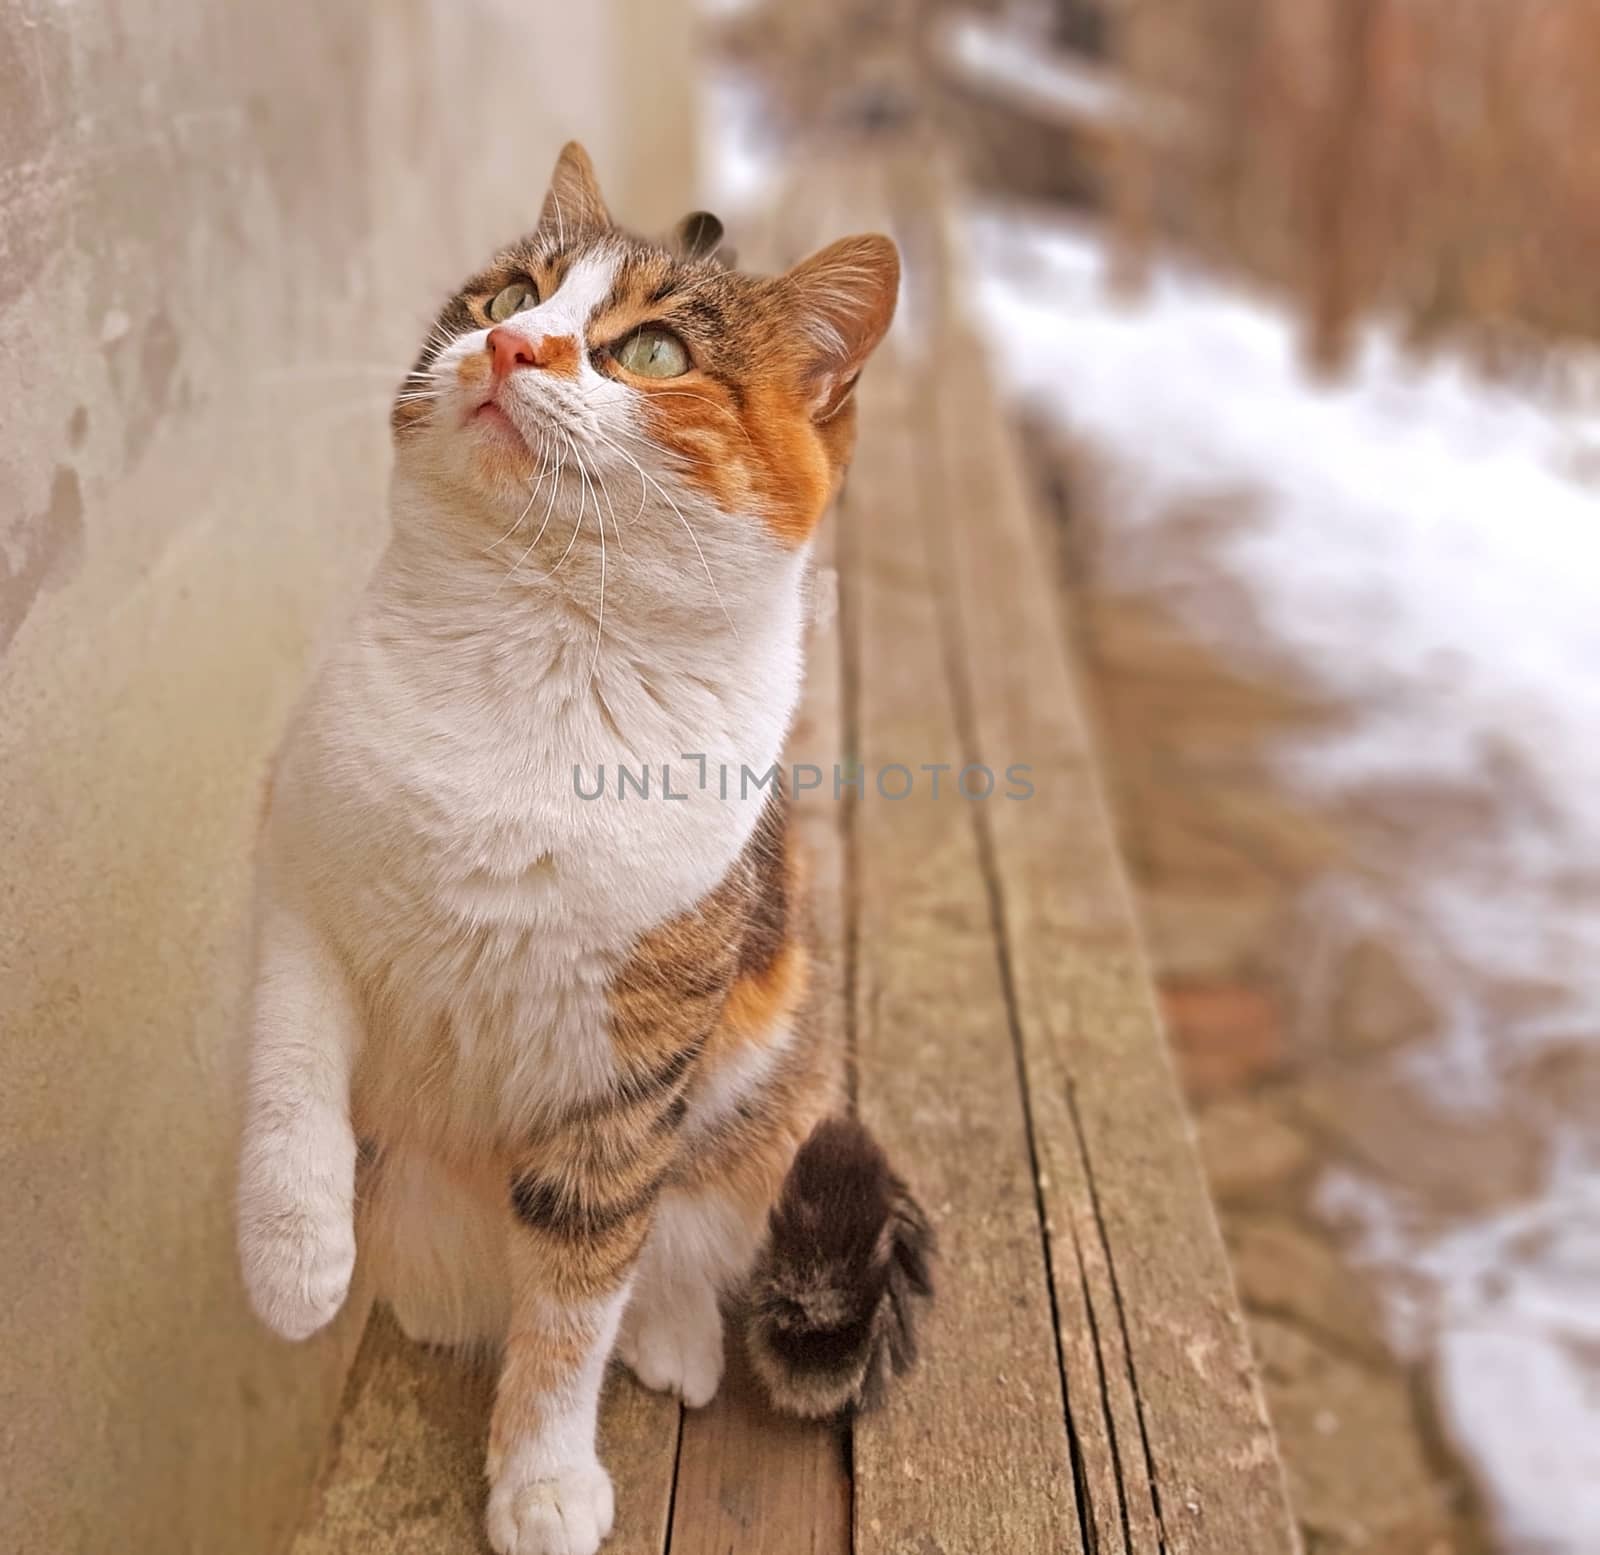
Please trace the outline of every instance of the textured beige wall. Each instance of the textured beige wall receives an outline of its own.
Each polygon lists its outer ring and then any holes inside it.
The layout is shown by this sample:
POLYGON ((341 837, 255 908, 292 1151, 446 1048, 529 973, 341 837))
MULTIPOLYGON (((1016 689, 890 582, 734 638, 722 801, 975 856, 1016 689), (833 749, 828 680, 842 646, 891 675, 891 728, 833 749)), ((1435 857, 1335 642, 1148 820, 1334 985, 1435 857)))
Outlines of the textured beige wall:
POLYGON ((384 400, 435 302, 491 245, 530 222, 560 140, 585 137, 621 211, 645 224, 676 215, 690 185, 688 55, 680 0, 538 5, 511 0, 283 0, 257 5, 197 0, 0 0, 0 1182, 0 1550, 26 1555, 103 1551, 255 1555, 284 1541, 334 1405, 355 1325, 297 1351, 256 1331, 234 1275, 229 1204, 238 1113, 249 856, 262 771, 321 625, 358 582, 383 532, 384 400))

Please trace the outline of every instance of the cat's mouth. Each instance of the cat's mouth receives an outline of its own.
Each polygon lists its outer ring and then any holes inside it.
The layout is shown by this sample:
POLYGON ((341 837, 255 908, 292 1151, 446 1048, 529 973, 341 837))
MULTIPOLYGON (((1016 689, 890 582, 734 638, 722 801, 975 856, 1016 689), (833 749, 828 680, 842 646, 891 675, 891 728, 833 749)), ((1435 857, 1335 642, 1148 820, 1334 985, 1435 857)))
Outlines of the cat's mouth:
POLYGON ((527 452, 527 441, 511 418, 494 398, 490 397, 481 402, 468 414, 468 424, 486 430, 494 437, 511 441, 527 452))

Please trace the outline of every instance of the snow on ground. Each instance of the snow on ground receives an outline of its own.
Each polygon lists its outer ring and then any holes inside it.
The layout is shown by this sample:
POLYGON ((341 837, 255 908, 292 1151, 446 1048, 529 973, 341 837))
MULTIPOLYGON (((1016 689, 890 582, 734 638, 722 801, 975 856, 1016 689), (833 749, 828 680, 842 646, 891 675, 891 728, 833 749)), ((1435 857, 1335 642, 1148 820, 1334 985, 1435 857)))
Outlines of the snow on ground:
MULTIPOLYGON (((1510 1104, 1515 1072, 1540 1050, 1600 1042, 1600 456, 1600 408, 1542 404, 1484 383, 1456 362, 1416 365, 1382 329, 1370 331, 1353 372, 1338 386, 1318 386, 1304 378, 1288 313, 1198 273, 1163 268, 1144 304, 1124 307, 1105 292, 1101 248, 1082 231, 980 208, 968 222, 977 303, 1014 396, 1030 412, 1053 418, 1107 466, 1112 567, 1167 593, 1193 632, 1248 666, 1313 687, 1345 711, 1339 726, 1284 752, 1284 777, 1320 798, 1347 799, 1398 784, 1496 796, 1489 823, 1418 870, 1399 870, 1399 899, 1356 904, 1364 914, 1387 913, 1418 948, 1448 1022, 1416 1077, 1490 1130, 1510 1104), (1194 538, 1175 538, 1171 524, 1203 504, 1245 515, 1211 537, 1198 575, 1194 538), (1474 991, 1500 980, 1562 989, 1525 1016, 1488 1006, 1474 991)), ((1550 1166, 1539 1197, 1483 1220, 1442 1225, 1370 1181, 1330 1174, 1322 1196, 1328 1212, 1363 1228, 1364 1254, 1390 1295, 1395 1340, 1430 1358, 1444 1416, 1482 1483, 1514 1555, 1592 1555, 1600 1544, 1600 1134, 1577 1110, 1543 1119, 1550 1166)))

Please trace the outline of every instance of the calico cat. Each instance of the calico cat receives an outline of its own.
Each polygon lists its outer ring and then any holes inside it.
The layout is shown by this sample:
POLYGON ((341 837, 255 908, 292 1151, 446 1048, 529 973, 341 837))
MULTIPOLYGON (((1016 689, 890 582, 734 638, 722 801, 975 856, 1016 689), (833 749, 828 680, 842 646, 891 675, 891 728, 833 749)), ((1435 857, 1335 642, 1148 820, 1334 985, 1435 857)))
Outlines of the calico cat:
POLYGON ((614 1495, 594 1448, 598 1393, 612 1347, 645 1384, 705 1405, 722 1377, 722 1298, 740 1297, 752 1361, 778 1407, 816 1417, 868 1402, 914 1355, 913 1317, 928 1292, 929 1224, 872 1139, 844 1113, 841 1038, 812 1009, 802 876, 781 788, 757 781, 778 759, 801 684, 809 540, 840 482, 854 436, 853 384, 894 313, 899 259, 883 236, 843 239, 777 278, 738 274, 714 251, 721 226, 701 212, 659 244, 614 227, 581 147, 563 150, 536 229, 473 276, 441 312, 394 405, 393 535, 350 626, 297 709, 273 772, 259 871, 251 1066, 239 1196, 240 1259, 254 1308, 278 1334, 302 1339, 328 1323, 345 1299, 358 1251, 404 1329, 419 1341, 496 1344, 501 1367, 488 1451, 488 1537, 500 1555, 591 1555, 611 1529, 614 1495), (666 769, 671 781, 592 798, 593 774, 666 769))

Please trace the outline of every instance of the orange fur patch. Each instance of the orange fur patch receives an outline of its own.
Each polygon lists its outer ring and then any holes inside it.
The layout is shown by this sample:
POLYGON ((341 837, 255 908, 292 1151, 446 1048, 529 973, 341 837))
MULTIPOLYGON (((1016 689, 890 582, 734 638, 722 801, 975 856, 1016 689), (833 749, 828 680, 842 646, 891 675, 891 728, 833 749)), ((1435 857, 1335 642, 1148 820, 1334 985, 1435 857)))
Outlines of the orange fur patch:
POLYGON ((780 382, 746 381, 739 407, 726 387, 697 374, 646 392, 646 425, 653 440, 683 460, 682 479, 726 512, 754 511, 778 537, 793 545, 805 542, 824 512, 843 469, 834 468, 802 402, 780 382))
POLYGON ((720 1022, 729 1033, 750 1036, 764 1035, 795 1011, 806 989, 809 960, 804 944, 791 940, 764 970, 741 977, 733 984, 720 1022))
POLYGON ((578 378, 581 356, 580 343, 575 335, 531 337, 513 329, 513 331, 527 341, 532 351, 534 368, 558 377, 578 378))

